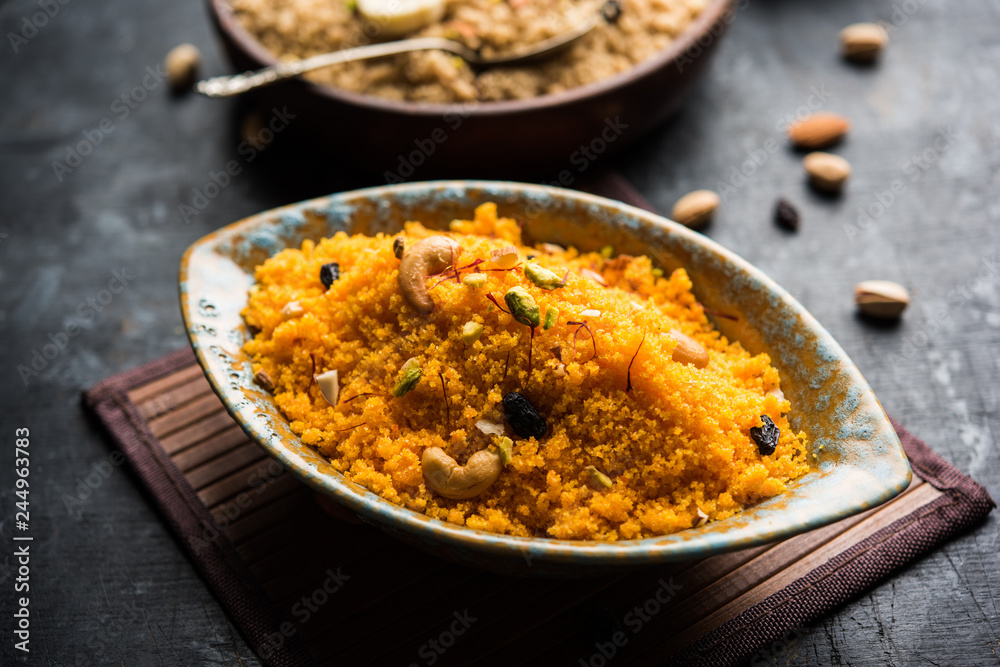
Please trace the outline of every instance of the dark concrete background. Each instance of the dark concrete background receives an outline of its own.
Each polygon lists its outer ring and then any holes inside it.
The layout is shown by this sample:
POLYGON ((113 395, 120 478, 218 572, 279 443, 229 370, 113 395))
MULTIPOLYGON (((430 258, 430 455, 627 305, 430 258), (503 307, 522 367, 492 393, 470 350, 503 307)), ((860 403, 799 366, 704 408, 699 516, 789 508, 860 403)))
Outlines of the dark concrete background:
MULTIPOLYGON (((0 432, 9 446, 0 469, 0 662, 54 665, 259 664, 192 569, 127 469, 116 467, 89 495, 77 493, 80 481, 111 462, 109 441, 82 415, 79 392, 107 376, 186 345, 177 303, 175 272, 187 245, 217 227, 270 207, 378 181, 352 172, 341 156, 325 154, 289 132, 251 163, 190 223, 177 210, 237 153, 240 102, 170 97, 165 84, 148 75, 173 45, 188 40, 202 48, 210 74, 227 71, 199 1, 53 0, 59 11, 25 41, 11 39, 40 8, 38 0, 0 3, 0 184, 0 383, 3 399, 0 432), (31 654, 13 650, 14 429, 31 431, 31 654), (22 377, 17 369, 72 323, 81 328, 37 376, 22 377), (52 165, 66 159, 66 147, 98 132, 103 139, 69 172, 52 165), (101 305, 115 270, 127 279, 127 286, 101 305)), ((1000 498, 1000 458, 994 442, 1000 423, 1000 266, 996 255, 1000 244, 1000 7, 994 2, 750 0, 740 12, 703 84, 679 114, 625 153, 594 165, 619 167, 661 211, 691 189, 732 187, 707 234, 769 273, 809 309, 852 356, 890 413, 1000 498), (780 129, 784 119, 810 104, 850 116, 855 130, 837 151, 851 161, 855 172, 843 198, 821 197, 804 186, 799 155, 786 148, 780 129), (854 315, 852 284, 869 277, 896 280, 910 288, 914 301, 899 326, 874 326, 854 315), (837 57, 836 32, 849 22, 887 20, 893 43, 875 67, 849 66, 837 57), (803 212, 802 230, 793 235, 776 228, 769 216, 776 196, 789 197, 803 212), (763 163, 743 180, 735 174, 752 153, 763 163), (896 179, 906 188, 889 204, 887 194, 896 179), (873 212, 860 225, 858 207, 873 212), (782 147, 767 153, 770 138, 782 147)), ((1000 663, 1000 524, 995 518, 927 557, 856 601, 759 655, 753 664, 984 665, 1000 663)))

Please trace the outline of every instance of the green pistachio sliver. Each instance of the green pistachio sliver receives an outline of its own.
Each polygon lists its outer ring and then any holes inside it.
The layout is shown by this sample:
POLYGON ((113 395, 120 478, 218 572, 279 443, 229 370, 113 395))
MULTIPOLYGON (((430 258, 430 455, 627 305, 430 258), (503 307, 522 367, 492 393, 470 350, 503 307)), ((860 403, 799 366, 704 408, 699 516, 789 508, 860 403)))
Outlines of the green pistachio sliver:
POLYGON ((504 299, 513 317, 520 323, 533 328, 541 325, 541 317, 540 310, 532 297, 523 287, 515 286, 504 295, 504 299))
POLYGON ((473 321, 469 321, 463 326, 462 333, 462 337, 463 343, 467 346, 471 345, 479 339, 484 330, 483 324, 473 321))
POLYGON ((513 456, 512 448, 513 442, 509 437, 503 436, 497 445, 502 464, 506 466, 511 463, 513 456))
POLYGON ((651 271, 652 275, 653 275, 657 277, 661 277, 665 274, 664 273, 663 269, 659 268, 653 268, 651 271))
POLYGON ((543 326, 543 330, 547 330, 553 327, 557 323, 559 312, 559 310, 553 307, 547 307, 543 326))
POLYGON ((604 259, 610 259, 614 254, 614 247, 610 245, 605 245, 607 246, 602 247, 599 252, 600 256, 604 259))
POLYGON ((612 480, 607 475, 600 471, 594 466, 586 466, 585 471, 589 474, 590 480, 594 486, 607 489, 611 488, 613 484, 612 480))
POLYGON ((564 283, 558 275, 536 263, 530 262, 526 262, 523 269, 525 277, 529 279, 532 283, 541 288, 547 290, 553 290, 559 288, 564 287, 564 283))
POLYGON ((421 378, 422 370, 418 360, 414 357, 406 361, 401 368, 396 384, 392 392, 394 397, 399 398, 413 390, 421 378))
POLYGON ((487 275, 480 273, 471 273, 463 277, 462 282, 465 285, 473 289, 479 289, 486 285, 487 279, 487 275))

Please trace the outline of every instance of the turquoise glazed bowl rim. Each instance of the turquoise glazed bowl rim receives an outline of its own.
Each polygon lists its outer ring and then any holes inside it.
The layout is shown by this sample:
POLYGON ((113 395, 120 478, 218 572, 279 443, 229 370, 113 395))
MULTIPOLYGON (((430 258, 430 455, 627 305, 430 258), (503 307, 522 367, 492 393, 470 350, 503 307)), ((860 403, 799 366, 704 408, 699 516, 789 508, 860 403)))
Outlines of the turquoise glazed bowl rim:
POLYGON ((900 442, 870 387, 836 341, 790 294, 746 261, 701 234, 652 213, 605 198, 560 188, 500 181, 432 181, 369 188, 317 198, 254 215, 216 231, 193 244, 183 256, 180 274, 181 306, 190 341, 212 387, 249 437, 305 483, 357 513, 360 518, 420 547, 462 562, 541 565, 540 571, 567 574, 602 568, 694 559, 780 540, 861 512, 891 499, 909 485, 911 472, 900 442), (700 301, 714 310, 742 313, 742 324, 720 318, 714 323, 723 334, 754 352, 767 351, 782 375, 782 387, 791 400, 793 427, 805 426, 816 458, 815 470, 791 484, 785 494, 760 502, 734 517, 665 536, 614 542, 582 541, 500 535, 443 522, 394 504, 346 479, 292 433, 269 395, 254 384, 252 366, 241 348, 248 334, 240 316, 257 264, 285 247, 298 247, 303 239, 329 236, 338 231, 391 232, 412 218, 439 227, 488 200, 499 203, 501 215, 526 216, 525 231, 537 241, 551 241, 590 250, 611 243, 622 252, 645 252, 664 268, 687 267, 700 301))

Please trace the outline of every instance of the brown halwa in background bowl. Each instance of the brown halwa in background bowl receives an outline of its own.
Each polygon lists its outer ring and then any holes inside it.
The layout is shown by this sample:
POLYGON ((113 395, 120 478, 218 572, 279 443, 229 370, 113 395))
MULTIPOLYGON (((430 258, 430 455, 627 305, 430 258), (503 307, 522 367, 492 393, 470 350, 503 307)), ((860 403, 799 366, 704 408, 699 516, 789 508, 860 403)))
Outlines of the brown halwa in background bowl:
MULTIPOLYGON (((704 70, 735 10, 732 0, 705 0, 694 19, 674 37, 658 40, 623 37, 624 31, 637 29, 632 13, 652 17, 649 0, 624 0, 620 26, 601 27, 552 59, 518 67, 477 72, 437 51, 338 66, 309 75, 316 80, 294 79, 257 91, 257 104, 266 109, 277 107, 295 115, 295 122, 342 155, 346 164, 380 174, 388 183, 450 173, 501 176, 547 176, 565 182, 581 174, 600 155, 626 147, 675 109, 704 70), (634 49, 635 66, 614 55, 615 50, 634 49), (581 61, 580 49, 597 50, 596 57, 581 61)), ((272 0, 209 0, 210 9, 228 55, 237 69, 254 69, 276 63, 275 51, 299 58, 324 51, 323 34, 330 35, 329 51, 370 41, 340 0, 333 0, 332 15, 321 16, 306 24, 291 8, 269 17, 264 9, 272 0), (247 7, 257 7, 266 19, 248 18, 247 7), (351 26, 330 24, 339 11, 351 26), (250 24, 260 39, 243 26, 250 24)), ((467 7, 452 1, 441 25, 430 26, 415 34, 438 34, 481 47, 484 54, 505 49, 456 33, 454 15, 467 7)), ((687 21, 666 15, 659 28, 638 26, 647 31, 680 29, 687 21)), ((560 32, 574 18, 558 17, 549 23, 548 32, 560 32)), ((518 42, 506 50, 524 48, 518 42)))

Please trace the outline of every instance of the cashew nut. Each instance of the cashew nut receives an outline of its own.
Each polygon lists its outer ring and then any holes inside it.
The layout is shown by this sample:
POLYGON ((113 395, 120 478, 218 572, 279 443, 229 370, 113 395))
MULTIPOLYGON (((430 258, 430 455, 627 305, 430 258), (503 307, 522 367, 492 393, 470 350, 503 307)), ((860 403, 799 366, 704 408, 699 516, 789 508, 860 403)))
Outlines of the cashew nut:
POLYGON ((422 454, 421 462, 423 474, 428 486, 438 494, 446 498, 457 500, 469 499, 483 493, 498 477, 503 467, 500 455, 488 450, 481 450, 472 455, 464 466, 459 466, 455 459, 437 447, 428 447, 422 454))
POLYGON ((442 271, 453 264, 462 251, 461 245, 446 236, 433 236, 422 240, 405 249, 399 267, 398 284, 406 302, 421 315, 428 315, 434 310, 434 304, 426 288, 425 281, 426 277, 442 271))

